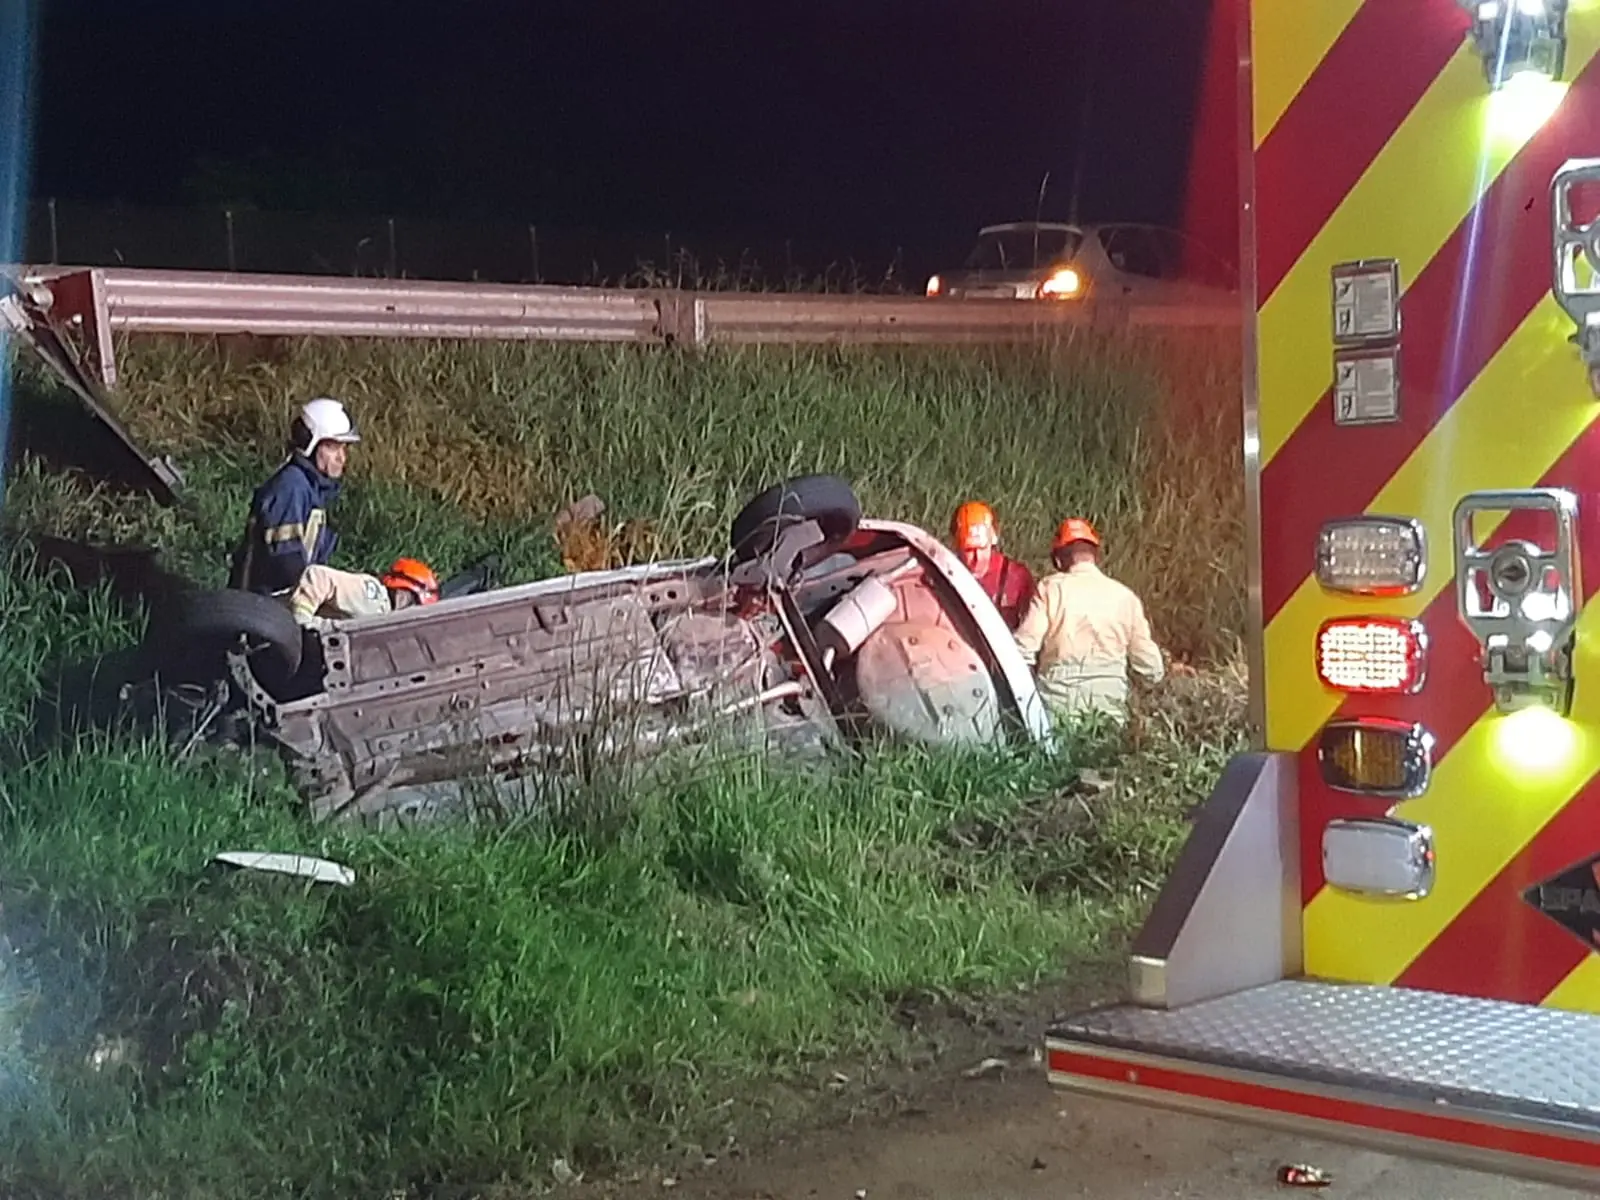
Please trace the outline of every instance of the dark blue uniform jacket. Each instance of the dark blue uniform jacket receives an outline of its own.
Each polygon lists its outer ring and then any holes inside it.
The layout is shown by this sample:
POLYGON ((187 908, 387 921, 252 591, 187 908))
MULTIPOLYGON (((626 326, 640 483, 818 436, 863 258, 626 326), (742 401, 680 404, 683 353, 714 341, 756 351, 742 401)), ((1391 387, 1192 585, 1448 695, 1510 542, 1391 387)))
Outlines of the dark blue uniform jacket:
POLYGON ((293 588, 308 565, 327 564, 337 543, 337 536, 327 525, 327 511, 340 492, 340 483, 321 473, 305 455, 295 452, 254 494, 243 540, 234 556, 231 585, 260 593, 274 593, 293 588))

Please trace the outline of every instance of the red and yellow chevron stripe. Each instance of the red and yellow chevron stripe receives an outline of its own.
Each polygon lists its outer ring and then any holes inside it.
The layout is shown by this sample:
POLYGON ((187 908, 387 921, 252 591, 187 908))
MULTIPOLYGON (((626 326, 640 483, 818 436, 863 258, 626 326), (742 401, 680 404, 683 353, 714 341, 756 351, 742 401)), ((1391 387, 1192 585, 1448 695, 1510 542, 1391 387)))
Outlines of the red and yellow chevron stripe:
MULTIPOLYGON (((1466 33, 1470 17, 1457 0, 1317 0, 1252 5, 1251 46, 1260 462, 1264 692, 1268 748, 1299 755, 1305 972, 1316 977, 1409 986, 1600 1012, 1600 953, 1522 900, 1525 888, 1600 853, 1600 484, 1600 410, 1571 341, 1572 325, 1551 297, 1550 182, 1567 158, 1600 156, 1600 0, 1575 0, 1569 13, 1566 82, 1491 94, 1466 33), (1518 757, 1479 673, 1476 643, 1456 615, 1450 515, 1467 491, 1544 485, 1578 491, 1584 598, 1577 643, 1578 684, 1566 742, 1537 763, 1518 757), (1434 827, 1438 874, 1433 892, 1418 902, 1374 902, 1323 885, 1319 842, 1327 820, 1342 815, 1381 815, 1389 805, 1327 790, 1314 759, 1316 733, 1334 715, 1389 715, 1422 722, 1438 739, 1430 789, 1393 813, 1434 827), (1331 418, 1330 268, 1366 257, 1398 260, 1403 293, 1401 419, 1393 424, 1337 428, 1331 418), (1424 588, 1410 596, 1367 603, 1323 592, 1312 576, 1316 532, 1326 520, 1363 513, 1415 516, 1426 528, 1430 563, 1424 588), (1431 634, 1430 679, 1417 697, 1341 697, 1316 679, 1313 640, 1324 619, 1367 612, 1419 617, 1431 634)), ((1514 518, 1495 537, 1518 535, 1514 518)))

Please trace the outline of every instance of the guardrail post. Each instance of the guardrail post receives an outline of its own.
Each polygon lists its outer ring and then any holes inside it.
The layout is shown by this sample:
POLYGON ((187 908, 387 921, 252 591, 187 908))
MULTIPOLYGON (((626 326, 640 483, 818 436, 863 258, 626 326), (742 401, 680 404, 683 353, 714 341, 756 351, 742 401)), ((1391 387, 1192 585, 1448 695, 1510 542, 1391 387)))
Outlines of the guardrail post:
POLYGON ((50 246, 50 261, 52 265, 59 264, 60 258, 58 228, 57 205, 56 198, 50 197, 47 202, 49 218, 50 246))
POLYGON ((225 208, 224 212, 226 232, 226 255, 229 273, 237 272, 236 250, 234 232, 234 220, 231 208, 225 208))
POLYGON ((114 347, 103 270, 91 269, 72 272, 50 279, 48 284, 52 298, 52 309, 64 326, 77 329, 82 337, 86 354, 107 389, 114 389, 117 381, 114 347))
POLYGON ((658 316, 652 339, 666 346, 695 345, 698 341, 695 319, 695 293, 675 289, 658 292, 654 298, 658 316))

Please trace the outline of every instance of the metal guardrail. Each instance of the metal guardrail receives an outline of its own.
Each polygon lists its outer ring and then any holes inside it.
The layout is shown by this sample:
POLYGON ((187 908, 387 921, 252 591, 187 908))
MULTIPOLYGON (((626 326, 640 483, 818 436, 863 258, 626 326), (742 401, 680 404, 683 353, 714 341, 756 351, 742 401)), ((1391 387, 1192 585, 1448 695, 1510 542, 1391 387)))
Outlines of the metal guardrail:
POLYGON ((1079 329, 1127 322, 1131 309, 1089 309, 1051 302, 927 299, 921 297, 748 295, 713 293, 694 296, 695 342, 745 344, 892 343, 965 344, 1026 341, 1079 329))
POLYGON ((504 285, 305 276, 256 275, 166 270, 33 266, 16 273, 51 288, 53 313, 81 327, 108 385, 115 383, 113 332, 227 335, 597 341, 650 344, 903 343, 962 344, 1026 341, 1082 328, 1237 327, 1242 311, 1236 297, 1205 305, 1043 302, 933 299, 918 297, 762 294, 504 285))
POLYGON ((271 277, 244 281, 224 276, 175 276, 120 272, 106 276, 106 305, 113 329, 168 333, 246 332, 258 335, 416 337, 436 338, 625 341, 648 340, 657 322, 656 306, 645 296, 595 290, 433 283, 399 283, 271 277))

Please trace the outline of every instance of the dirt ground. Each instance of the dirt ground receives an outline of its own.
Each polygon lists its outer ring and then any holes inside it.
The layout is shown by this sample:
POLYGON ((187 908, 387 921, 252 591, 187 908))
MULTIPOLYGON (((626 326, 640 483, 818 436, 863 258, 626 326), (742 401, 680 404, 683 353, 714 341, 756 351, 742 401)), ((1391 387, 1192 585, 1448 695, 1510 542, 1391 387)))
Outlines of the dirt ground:
POLYGON ((1054 1095, 1036 1071, 1017 1079, 955 1087, 922 1115, 876 1120, 811 1135, 745 1158, 683 1171, 669 1187, 658 1174, 612 1192, 619 1200, 667 1196, 710 1200, 1062 1200, 1068 1197, 1125 1200, 1165 1197, 1205 1200, 1288 1196, 1300 1191, 1277 1184, 1275 1173, 1282 1163, 1310 1163, 1333 1174, 1332 1186, 1305 1194, 1381 1200, 1556 1200, 1583 1193, 1534 1185, 1178 1115, 1147 1111, 1122 1103, 1054 1095))
POLYGON ((605 1182, 582 1182, 553 1190, 576 1200, 1002 1200, 1129 1199, 1242 1200, 1300 1194, 1368 1200, 1556 1200, 1588 1195, 1204 1119, 1052 1091, 1037 1053, 1044 1029, 1063 1007, 1116 986, 1104 971, 1092 982, 1019 1001, 1010 1011, 925 1010, 916 1014, 917 1032, 933 1056, 921 1066, 876 1073, 862 1066, 818 1073, 819 1100, 804 1127, 722 1147, 718 1153, 687 1147, 663 1165, 605 1182), (1320 1189, 1288 1188, 1276 1182, 1277 1169, 1288 1162, 1314 1165, 1333 1175, 1331 1186, 1320 1189))

